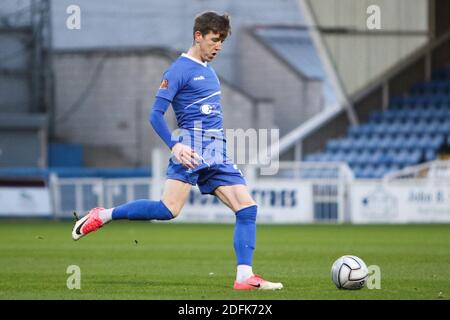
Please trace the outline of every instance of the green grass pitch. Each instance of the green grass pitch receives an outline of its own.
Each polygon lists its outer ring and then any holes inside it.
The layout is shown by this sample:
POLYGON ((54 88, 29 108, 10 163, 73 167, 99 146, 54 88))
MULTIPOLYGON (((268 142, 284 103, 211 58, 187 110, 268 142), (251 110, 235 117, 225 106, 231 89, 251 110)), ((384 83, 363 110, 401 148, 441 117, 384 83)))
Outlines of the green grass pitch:
POLYGON ((232 286, 235 275, 235 259, 232 245, 233 225, 184 224, 167 222, 161 223, 119 221, 114 222, 76 242, 71 239, 72 221, 0 220, 0 299, 139 299, 162 300, 201 299, 211 300, 246 299, 283 299, 287 300, 320 299, 450 299, 450 225, 257 225, 257 246, 254 258, 254 271, 270 280, 283 282, 285 288, 280 291, 253 291, 247 292, 233 291, 232 286), (369 265, 379 265, 381 272, 381 289, 365 289, 354 291, 338 290, 331 281, 330 271, 333 261, 345 253, 360 256, 369 265), (68 289, 66 285, 67 278, 72 274, 65 273, 69 265, 78 265, 81 271, 81 289, 68 289))

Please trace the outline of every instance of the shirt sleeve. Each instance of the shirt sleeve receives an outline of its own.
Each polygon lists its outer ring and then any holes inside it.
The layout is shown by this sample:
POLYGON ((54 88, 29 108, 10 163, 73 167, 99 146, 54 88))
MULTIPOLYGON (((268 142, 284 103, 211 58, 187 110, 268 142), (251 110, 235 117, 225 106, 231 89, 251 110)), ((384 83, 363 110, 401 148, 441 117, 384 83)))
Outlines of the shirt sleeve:
POLYGON ((157 92, 156 97, 163 98, 172 102, 174 98, 179 91, 184 85, 183 76, 183 72, 175 67, 173 66, 167 70, 164 74, 159 88, 157 92))
POLYGON ((179 142, 178 139, 173 138, 167 125, 164 119, 164 115, 168 108, 170 103, 171 102, 163 98, 157 97, 152 108, 149 118, 150 122, 152 126, 155 131, 169 148, 170 150, 177 143, 179 142))

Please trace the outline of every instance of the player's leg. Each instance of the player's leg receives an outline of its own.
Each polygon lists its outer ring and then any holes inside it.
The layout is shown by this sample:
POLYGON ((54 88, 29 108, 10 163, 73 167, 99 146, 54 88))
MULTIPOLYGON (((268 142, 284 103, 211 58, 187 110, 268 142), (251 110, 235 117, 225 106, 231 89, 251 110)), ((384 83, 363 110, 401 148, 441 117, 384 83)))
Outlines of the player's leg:
POLYGON ((162 197, 160 201, 144 200, 145 199, 133 201, 111 209, 111 215, 106 211, 100 212, 100 216, 107 222, 111 220, 127 219, 130 220, 169 220, 178 216, 188 196, 192 186, 188 183, 179 180, 167 179, 165 185, 162 197))
POLYGON ((181 181, 171 179, 167 179, 165 185, 163 194, 161 200, 156 201, 143 199, 130 202, 110 209, 98 208, 94 208, 84 217, 76 222, 72 232, 73 239, 76 240, 89 233, 94 231, 113 220, 127 219, 128 220, 169 220, 178 216, 188 196, 192 186, 188 183, 181 181))
POLYGON ((219 186, 214 190, 214 194, 235 213, 236 219, 234 234, 234 245, 237 261, 237 274, 234 288, 241 290, 264 289, 280 289, 284 286, 280 283, 274 283, 264 280, 259 275, 254 275, 252 270, 253 258, 253 254, 256 242, 256 227, 257 205, 249 193, 246 185, 240 184, 235 185, 219 186))
POLYGON ((249 193, 246 185, 240 184, 235 184, 237 185, 221 186, 218 187, 214 190, 214 194, 227 206, 235 213, 243 208, 253 206, 257 204, 253 199, 249 193))

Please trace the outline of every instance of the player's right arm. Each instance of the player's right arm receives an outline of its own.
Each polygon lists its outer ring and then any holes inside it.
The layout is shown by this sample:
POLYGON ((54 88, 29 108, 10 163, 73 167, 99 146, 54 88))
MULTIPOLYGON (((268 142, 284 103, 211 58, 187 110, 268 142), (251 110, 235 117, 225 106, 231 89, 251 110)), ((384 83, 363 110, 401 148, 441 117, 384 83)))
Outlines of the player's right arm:
POLYGON ((161 138, 169 148, 179 163, 183 165, 188 168, 193 169, 198 165, 197 159, 199 159, 198 155, 188 146, 181 143, 177 140, 173 139, 167 124, 164 119, 164 115, 168 108, 170 103, 171 102, 163 98, 157 97, 152 108, 150 115, 150 122, 155 131, 161 138))
POLYGON ((173 139, 167 124, 164 119, 164 115, 177 92, 183 87, 183 81, 181 72, 177 72, 171 67, 164 75, 153 106, 150 115, 149 119, 153 127, 156 132, 170 149, 178 162, 187 168, 194 169, 198 164, 197 159, 201 159, 196 152, 190 147, 181 143, 177 139, 173 139))

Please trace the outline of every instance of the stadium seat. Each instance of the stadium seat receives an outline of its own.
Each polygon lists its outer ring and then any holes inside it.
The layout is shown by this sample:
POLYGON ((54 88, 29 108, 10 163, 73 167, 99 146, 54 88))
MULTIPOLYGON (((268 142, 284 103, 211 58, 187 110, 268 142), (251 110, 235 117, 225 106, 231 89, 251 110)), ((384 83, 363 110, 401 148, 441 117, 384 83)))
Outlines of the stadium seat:
POLYGON ((431 138, 431 142, 430 147, 436 150, 440 149, 441 147, 445 145, 445 136, 441 134, 439 135, 437 135, 431 138))
POLYGON ((356 178, 363 178, 363 168, 359 166, 353 166, 352 169, 353 173, 356 178))
POLYGON ((436 159, 437 155, 436 156, 436 151, 433 149, 427 149, 425 152, 425 161, 431 161, 436 159))
POLYGON ((326 150, 330 152, 334 152, 338 150, 340 147, 340 140, 338 139, 331 139, 327 142, 326 149, 326 150))
POLYGON ((350 152, 346 153, 346 158, 345 158, 347 163, 351 166, 357 165, 359 157, 359 152, 358 152, 355 150, 351 150, 350 152))
POLYGON ((432 136, 435 136, 439 134, 439 128, 442 124, 439 120, 433 119, 434 120, 430 120, 424 131, 424 134, 428 134, 432 136))
POLYGON ((353 125, 355 126, 352 126, 348 129, 347 134, 348 132, 348 136, 355 138, 359 138, 361 135, 360 129, 359 126, 353 125))
POLYGON ((450 68, 448 67, 446 68, 441 68, 437 69, 432 72, 432 78, 436 80, 450 80, 450 68))
POLYGON ((319 157, 319 154, 317 153, 312 154, 306 155, 304 161, 309 162, 313 162, 318 161, 319 157))
POLYGON ((370 178, 381 177, 389 172, 396 171, 406 166, 414 165, 424 161, 429 161, 436 159, 438 150, 445 145, 450 146, 450 68, 436 71, 436 78, 432 81, 418 83, 412 86, 408 94, 391 97, 389 103, 389 109, 381 111, 372 111, 369 116, 369 121, 356 126, 352 126, 348 129, 346 138, 329 140, 326 149, 328 154, 320 159, 348 162, 357 178, 370 178))

